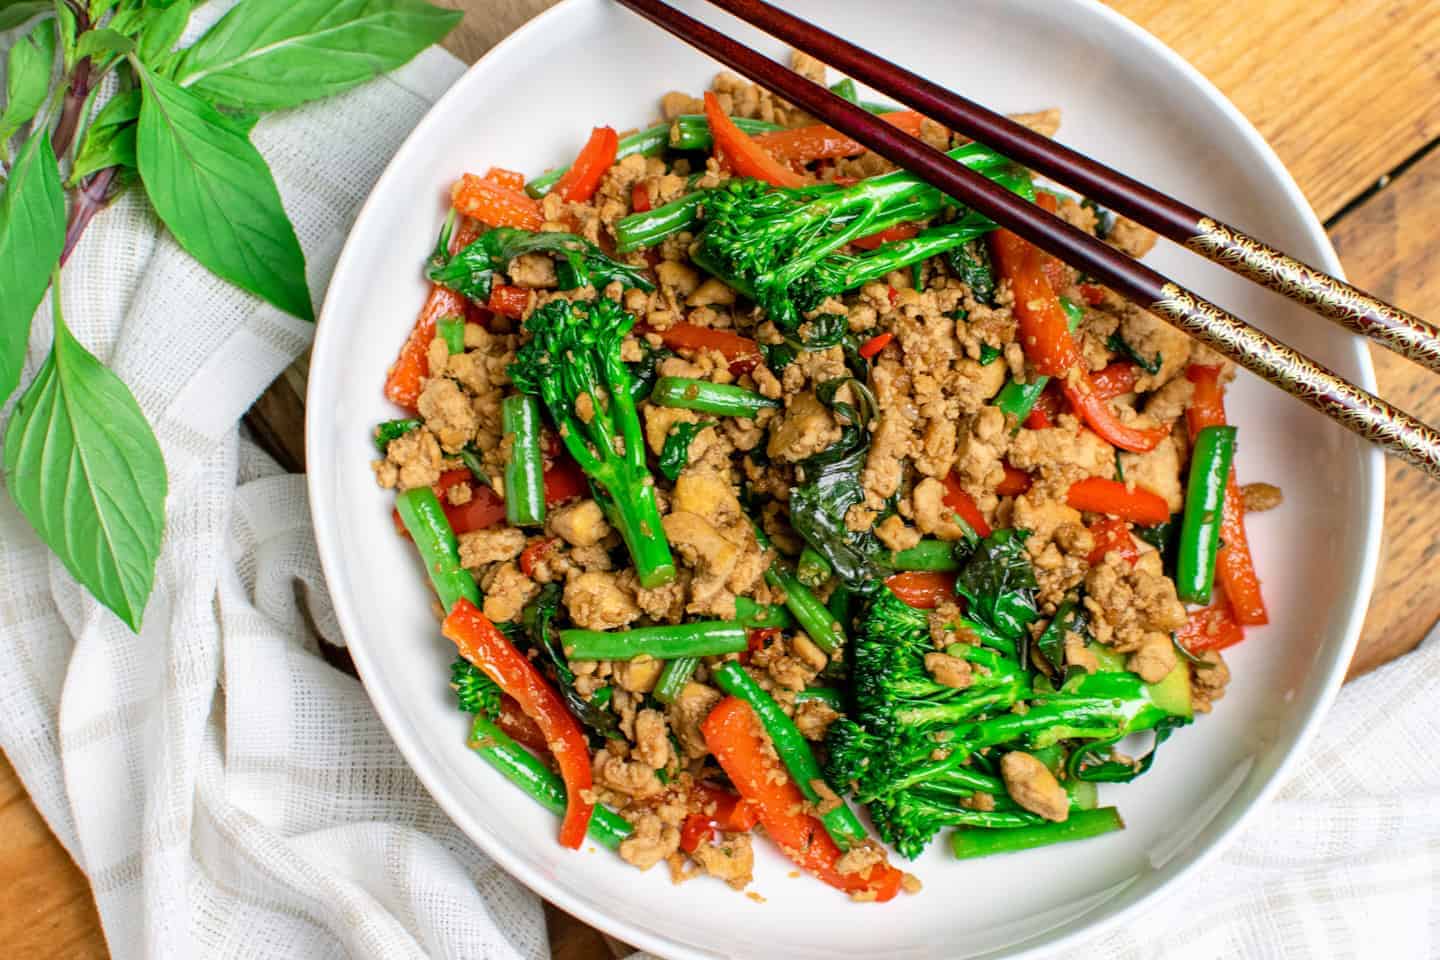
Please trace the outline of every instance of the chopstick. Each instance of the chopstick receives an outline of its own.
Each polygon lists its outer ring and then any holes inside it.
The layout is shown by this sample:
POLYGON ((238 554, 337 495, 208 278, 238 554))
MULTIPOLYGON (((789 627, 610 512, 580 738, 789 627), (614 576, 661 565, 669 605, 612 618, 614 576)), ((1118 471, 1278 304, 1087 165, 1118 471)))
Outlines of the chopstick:
POLYGON ((659 0, 618 0, 621 4, 858 141, 957 200, 1100 281, 1135 304, 1150 311, 1372 443, 1440 479, 1440 433, 1387 402, 1346 381, 1328 369, 1103 242, 1071 226, 862 109, 659 0))
POLYGON ((713 4, 931 118, 1137 222, 1252 281, 1273 290, 1340 325, 1430 369, 1440 373, 1440 328, 1268 245, 1242 231, 899 66, 761 0, 709 0, 713 4))

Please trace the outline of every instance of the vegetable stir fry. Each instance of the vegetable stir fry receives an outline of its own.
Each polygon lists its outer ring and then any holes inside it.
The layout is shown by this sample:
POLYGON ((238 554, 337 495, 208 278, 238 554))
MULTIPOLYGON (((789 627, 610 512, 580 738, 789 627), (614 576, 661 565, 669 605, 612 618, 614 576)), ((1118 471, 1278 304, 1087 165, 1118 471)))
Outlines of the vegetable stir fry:
MULTIPOLYGON (((458 653, 450 677, 476 753, 560 818, 560 844, 599 843, 644 871, 664 861, 676 881, 705 874, 742 889, 751 882, 755 843, 771 842, 800 869, 860 901, 885 901, 921 886, 903 867, 939 837, 960 860, 1092 838, 1122 829, 1120 784, 1152 770, 1161 744, 1222 697, 1230 674, 1221 652, 1268 619, 1245 530, 1246 503, 1279 505, 1279 489, 1261 484, 1250 498, 1236 480, 1237 431, 1223 409, 1231 365, 1173 328, 761 89, 724 74, 702 98, 665 94, 661 124, 627 135, 596 127, 572 164, 529 181, 502 168, 461 176, 452 193, 453 212, 425 269, 432 291, 384 386, 401 413, 375 429, 377 481, 397 494, 395 525, 420 553, 458 653)), ((888 121, 1060 217, 1139 257, 1155 238, 1131 222, 1035 181, 1027 171, 913 113, 874 106, 888 121)), ((1059 118, 1050 111, 1021 119, 1050 134, 1059 118)), ((823 67, 797 56, 796 69, 823 83, 823 67)))

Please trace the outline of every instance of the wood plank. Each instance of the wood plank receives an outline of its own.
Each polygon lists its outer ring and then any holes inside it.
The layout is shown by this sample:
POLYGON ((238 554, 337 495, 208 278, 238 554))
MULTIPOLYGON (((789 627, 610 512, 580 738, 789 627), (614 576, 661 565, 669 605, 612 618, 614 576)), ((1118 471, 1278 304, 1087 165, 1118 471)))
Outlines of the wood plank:
MULTIPOLYGON (((1440 150, 1431 150, 1422 160, 1340 221, 1331 235, 1352 280, 1381 297, 1423 317, 1440 317, 1440 243, 1433 231, 1434 212, 1440 209, 1440 150)), ((1349 672, 1354 677, 1413 649, 1440 617, 1440 514, 1436 507, 1437 485, 1416 470, 1391 461, 1387 467, 1387 503, 1382 565, 1359 649, 1349 672)), ((1372 349, 1381 395, 1430 423, 1440 422, 1440 378, 1384 350, 1372 349)))

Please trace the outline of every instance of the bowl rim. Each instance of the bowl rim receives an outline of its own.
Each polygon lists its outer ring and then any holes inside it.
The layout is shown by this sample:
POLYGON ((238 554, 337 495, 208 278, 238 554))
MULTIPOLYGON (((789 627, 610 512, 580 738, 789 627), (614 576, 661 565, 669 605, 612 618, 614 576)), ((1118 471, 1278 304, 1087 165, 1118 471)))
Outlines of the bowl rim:
MULTIPOLYGON (((1385 497, 1384 455, 1373 447, 1365 455, 1362 486, 1369 494, 1362 561, 1355 599, 1345 619, 1341 642, 1332 644, 1322 668, 1325 677, 1290 748, 1249 803, 1201 849, 1155 889, 1106 916, 1082 921, 1064 933, 1041 931, 1007 955, 1014 960, 1037 957, 1116 927, 1169 892, 1219 856, 1278 791, 1331 707, 1356 649, 1379 566, 1385 497)), ((396 720, 397 708, 388 696, 374 696, 367 680, 372 666, 365 642, 351 643, 349 638, 364 636, 347 600, 331 595, 336 618, 369 699, 402 756, 433 799, 464 834, 526 887, 584 922, 643 950, 667 957, 710 960, 717 954, 673 939, 571 899, 562 885, 513 852, 461 802, 444 779, 417 760, 422 752, 396 720)), ((1160 59, 1208 100, 1257 154, 1321 254, 1319 266, 1343 280, 1345 273, 1323 225, 1279 156, 1249 120, 1204 74, 1146 29, 1099 0, 1070 0, 1160 59)), ((471 75, 483 69, 488 60, 591 0, 561 0, 509 34, 465 70, 423 116, 392 157, 358 211, 330 278, 312 346, 311 357, 324 357, 341 334, 338 320, 327 321, 332 292, 356 255, 350 240, 414 152, 422 149, 426 133, 461 95, 471 75)), ((306 481, 311 504, 323 502, 334 457, 317 455, 334 437, 307 414, 305 443, 309 465, 306 481)), ((330 517, 312 508, 311 514, 320 561, 328 581, 343 568, 330 517)), ((1360 386, 1373 393, 1377 385, 1370 353, 1363 340, 1355 336, 1350 344, 1358 360, 1360 386)), ((331 378, 323 363, 316 363, 310 371, 305 407, 314 411, 331 378)))

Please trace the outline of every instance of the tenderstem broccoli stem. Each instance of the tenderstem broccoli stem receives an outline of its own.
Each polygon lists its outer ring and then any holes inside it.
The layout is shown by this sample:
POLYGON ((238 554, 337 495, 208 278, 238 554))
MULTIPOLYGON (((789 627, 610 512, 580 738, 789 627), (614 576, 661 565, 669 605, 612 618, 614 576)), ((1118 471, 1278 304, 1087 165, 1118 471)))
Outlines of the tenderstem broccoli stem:
POLYGON ((1236 428, 1231 426, 1206 426, 1197 433, 1192 453, 1177 561, 1176 580, 1177 594, 1182 601, 1201 604, 1210 603, 1219 547, 1225 495, 1236 443, 1236 428))
POLYGON ((656 383, 650 398, 651 402, 666 407, 694 410, 712 415, 753 418, 763 409, 779 407, 779 402, 765 397, 757 392, 729 384, 722 384, 686 377, 661 377, 656 383))
POLYGON ((700 661, 700 657, 681 657, 667 661, 652 692, 655 699, 662 703, 668 704, 674 701, 689 681, 700 661))
POLYGON ((559 635, 566 656, 574 660, 630 660, 645 654, 657 660, 670 660, 683 657, 715 656, 744 651, 747 647, 746 628, 737 623, 728 621, 704 621, 695 623, 634 628, 621 631, 601 631, 578 629, 560 630, 559 635))
POLYGON ((501 411, 502 429, 509 456, 504 475, 506 520, 513 526, 536 525, 544 523, 546 511, 540 438, 541 415, 538 400, 527 395, 511 395, 502 400, 501 411))
POLYGON ((465 599, 478 607, 481 601, 474 577, 461 566, 457 539, 434 491, 428 487, 418 487, 401 493, 397 498, 397 510, 405 527, 421 556, 432 584, 444 609, 449 612, 458 600, 465 599))
MULTIPOLYGON (((846 640, 843 628, 828 608, 790 571, 776 558, 765 574, 766 581, 772 588, 784 591, 788 608, 813 642, 827 653, 833 653, 846 640)), ((754 528, 757 541, 762 549, 769 550, 772 546, 768 537, 756 523, 754 528)))
MULTIPOLYGON (((521 747, 484 714, 476 714, 467 745, 509 780, 554 814, 563 816, 567 803, 566 790, 560 777, 533 755, 521 747)), ((598 804, 594 809, 588 827, 588 835, 598 843, 612 850, 633 831, 631 825, 617 814, 598 804)))
POLYGON ((1124 823, 1115 807, 1106 807, 1092 810, 1072 810, 1066 820, 1001 830, 969 828, 957 829, 950 838, 952 852, 960 860, 996 854, 1015 852, 1058 843, 1091 838, 1124 828, 1124 823))
POLYGON ((928 571, 945 572, 959 570, 961 565, 955 555, 955 544, 951 542, 927 539, 908 549, 894 552, 892 556, 892 564, 897 570, 928 571))
MULTIPOLYGON (((788 770, 801 793, 811 804, 820 804, 826 799, 816 788, 815 783, 825 784, 824 777, 808 743, 793 722, 781 709, 774 699, 755 682, 736 661, 728 661, 714 670, 713 679, 725 692, 746 702, 754 711, 771 740, 777 754, 788 770)), ((839 805, 819 816, 837 846, 845 851, 866 839, 865 829, 848 805, 842 799, 839 805)), ((832 788, 826 791, 831 798, 838 796, 832 788)))

